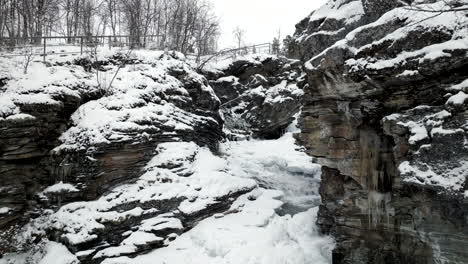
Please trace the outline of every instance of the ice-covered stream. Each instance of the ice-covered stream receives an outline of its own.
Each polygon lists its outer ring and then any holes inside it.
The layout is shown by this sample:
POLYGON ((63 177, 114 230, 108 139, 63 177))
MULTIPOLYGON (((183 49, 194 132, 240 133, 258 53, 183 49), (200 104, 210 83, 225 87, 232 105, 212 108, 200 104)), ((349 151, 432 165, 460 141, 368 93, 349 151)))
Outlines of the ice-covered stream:
POLYGON ((299 149, 290 130, 282 138, 275 140, 228 142, 221 145, 221 155, 227 160, 225 172, 238 176, 255 179, 258 183, 258 188, 236 200, 229 211, 223 215, 216 215, 201 222, 194 228, 180 236, 167 247, 152 252, 132 259, 126 257, 105 260, 105 264, 161 264, 166 263, 201 264, 313 264, 330 263, 331 251, 334 245, 332 238, 320 236, 315 223, 320 199, 318 192, 320 173, 320 166, 313 164, 308 156, 299 149))

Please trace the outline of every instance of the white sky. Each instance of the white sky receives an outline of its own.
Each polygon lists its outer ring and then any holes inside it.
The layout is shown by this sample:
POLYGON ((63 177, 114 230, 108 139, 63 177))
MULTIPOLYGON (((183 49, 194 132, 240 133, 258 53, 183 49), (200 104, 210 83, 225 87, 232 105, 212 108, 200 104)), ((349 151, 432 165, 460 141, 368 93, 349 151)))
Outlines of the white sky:
POLYGON ((216 12, 221 20, 221 25, 222 33, 220 41, 220 48, 224 48, 234 46, 233 36, 232 32, 238 25, 246 31, 246 44, 260 44, 272 41, 277 34, 279 28, 281 28, 281 38, 284 38, 288 34, 292 35, 295 30, 295 25, 317 8, 324 4, 328 0, 210 0, 215 6, 216 12))

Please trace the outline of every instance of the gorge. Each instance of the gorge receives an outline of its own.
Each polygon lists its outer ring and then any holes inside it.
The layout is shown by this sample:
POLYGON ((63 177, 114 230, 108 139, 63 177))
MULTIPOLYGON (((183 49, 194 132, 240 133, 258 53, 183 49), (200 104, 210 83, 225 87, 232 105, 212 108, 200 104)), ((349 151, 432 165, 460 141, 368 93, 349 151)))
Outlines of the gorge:
POLYGON ((135 50, 131 54, 104 50, 93 59, 86 56, 74 58, 56 56, 47 63, 35 61, 26 75, 17 70, 13 60, 1 60, 0 68, 0 263, 74 264, 79 263, 131 264, 160 263, 275 263, 279 264, 334 263, 468 263, 468 51, 468 1, 331 0, 298 24, 286 57, 260 54, 235 58, 227 63, 213 63, 199 70, 179 52, 135 50))

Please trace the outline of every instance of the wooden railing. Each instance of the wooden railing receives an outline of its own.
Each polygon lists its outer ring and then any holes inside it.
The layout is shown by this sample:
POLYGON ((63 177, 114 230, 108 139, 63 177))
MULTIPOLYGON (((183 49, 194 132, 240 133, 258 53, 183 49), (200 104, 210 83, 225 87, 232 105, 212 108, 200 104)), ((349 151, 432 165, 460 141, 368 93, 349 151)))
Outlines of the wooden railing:
POLYGON ((0 38, 0 51, 3 51, 0 56, 5 57, 23 56, 27 55, 42 56, 45 61, 47 55, 64 55, 83 54, 92 52, 92 49, 98 47, 109 47, 109 49, 116 47, 149 48, 149 46, 156 49, 163 49, 161 42, 161 36, 153 35, 146 36, 135 40, 135 37, 127 35, 105 35, 101 36, 59 36, 16 38, 0 38), (75 47, 76 51, 71 51, 63 49, 67 47, 75 47), (51 48, 62 48, 63 51, 57 52, 51 48))
MULTIPOLYGON (((0 37, 0 57, 31 56, 41 56, 45 62, 48 55, 80 55, 95 52, 95 47, 109 47, 109 49, 116 47, 122 48, 127 47, 147 49, 149 48, 163 50, 166 48, 162 43, 162 36, 154 35, 145 36, 138 39, 128 35, 104 35, 100 36, 59 36, 16 38, 4 38, 0 37), (66 47, 74 47, 69 49, 66 47)), ((187 54, 188 57, 194 57, 200 64, 208 58, 217 60, 219 58, 225 56, 230 56, 234 57, 243 55, 260 53, 269 54, 273 54, 272 43, 263 43, 261 44, 251 45, 238 48, 229 49, 225 49, 212 54, 200 56, 197 54, 187 54)))

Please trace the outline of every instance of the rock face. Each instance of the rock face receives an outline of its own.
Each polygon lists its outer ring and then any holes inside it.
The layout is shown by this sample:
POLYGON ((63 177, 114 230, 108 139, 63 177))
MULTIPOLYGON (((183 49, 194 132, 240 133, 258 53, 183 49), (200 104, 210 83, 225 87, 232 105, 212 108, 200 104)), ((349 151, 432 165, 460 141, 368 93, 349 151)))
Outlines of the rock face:
POLYGON ((289 57, 305 60, 310 59, 330 46, 341 40, 351 31, 361 26, 372 22, 376 20, 387 11, 402 4, 402 1, 392 0, 375 0, 371 1, 351 0, 331 0, 326 4, 296 25, 296 31, 293 43, 288 47, 289 57))
POLYGON ((210 79, 210 84, 222 102, 221 110, 225 119, 225 126, 229 137, 236 139, 250 137, 269 138, 279 138, 283 133, 285 128, 294 120, 294 116, 299 112, 303 93, 302 86, 306 84, 300 61, 291 60, 280 57, 257 55, 235 60, 226 67, 215 71, 206 71, 205 75, 210 79))
POLYGON ((220 102, 204 77, 196 73, 176 54, 168 55, 156 52, 140 54, 136 52, 130 59, 120 55, 94 62, 82 60, 45 66, 41 63, 33 63, 35 73, 19 78, 13 77, 5 80, 0 91, 0 183, 0 254, 29 250, 31 245, 46 238, 64 243, 72 253, 76 254, 82 263, 99 263, 107 256, 131 255, 162 246, 178 234, 190 228, 199 220, 227 209, 234 198, 253 189, 256 182, 231 177, 227 175, 209 174, 207 166, 200 168, 195 164, 216 162, 209 149, 215 151, 222 136, 223 122, 219 113, 220 102), (131 196, 145 188, 146 200, 131 196), (107 88, 116 71, 118 73, 111 89, 107 88), (219 176, 214 179, 205 179, 205 174, 219 176), (215 189, 207 183, 218 184, 215 189), (210 155, 210 161, 202 159, 210 155), (179 155, 170 154, 175 150, 179 155), (207 192, 199 192, 205 187, 207 192))
MULTIPOLYGON (((468 208, 467 191, 468 121, 467 110, 468 64, 468 21, 465 14, 444 13, 436 16, 392 4, 382 5, 382 1, 330 1, 327 5, 299 24, 296 43, 301 49, 295 51, 298 57, 309 59, 306 64, 309 85, 305 90, 305 101, 300 122, 302 132, 297 138, 323 167, 321 192, 322 202, 318 220, 323 232, 332 234, 337 240, 333 263, 466 263, 468 259, 468 208)), ((443 1, 429 4, 418 3, 420 8, 439 10, 445 8, 443 1)), ((468 4, 460 0, 459 7, 468 4)))
MULTIPOLYGON (((76 79, 79 75, 72 75, 73 67, 65 72, 62 68, 34 69, 38 71, 43 70, 42 74, 49 74, 52 70, 63 77, 61 88, 51 84, 57 79, 51 78, 51 83, 41 83, 36 87, 31 87, 27 81, 10 79, 6 80, 0 93, 0 177, 1 181, 0 206, 3 210, 0 214, 0 230, 14 224, 23 224, 37 213, 38 200, 33 197, 46 186, 54 183, 55 179, 51 176, 49 156, 49 151, 60 144, 58 138, 67 128, 68 121, 73 112, 82 104, 90 100, 99 98, 101 95, 96 86, 85 79, 74 82, 68 82, 67 78, 76 79), (13 90, 12 86, 18 88, 13 90)), ((10 240, 2 238, 0 244, 0 253, 11 245, 10 240)))

